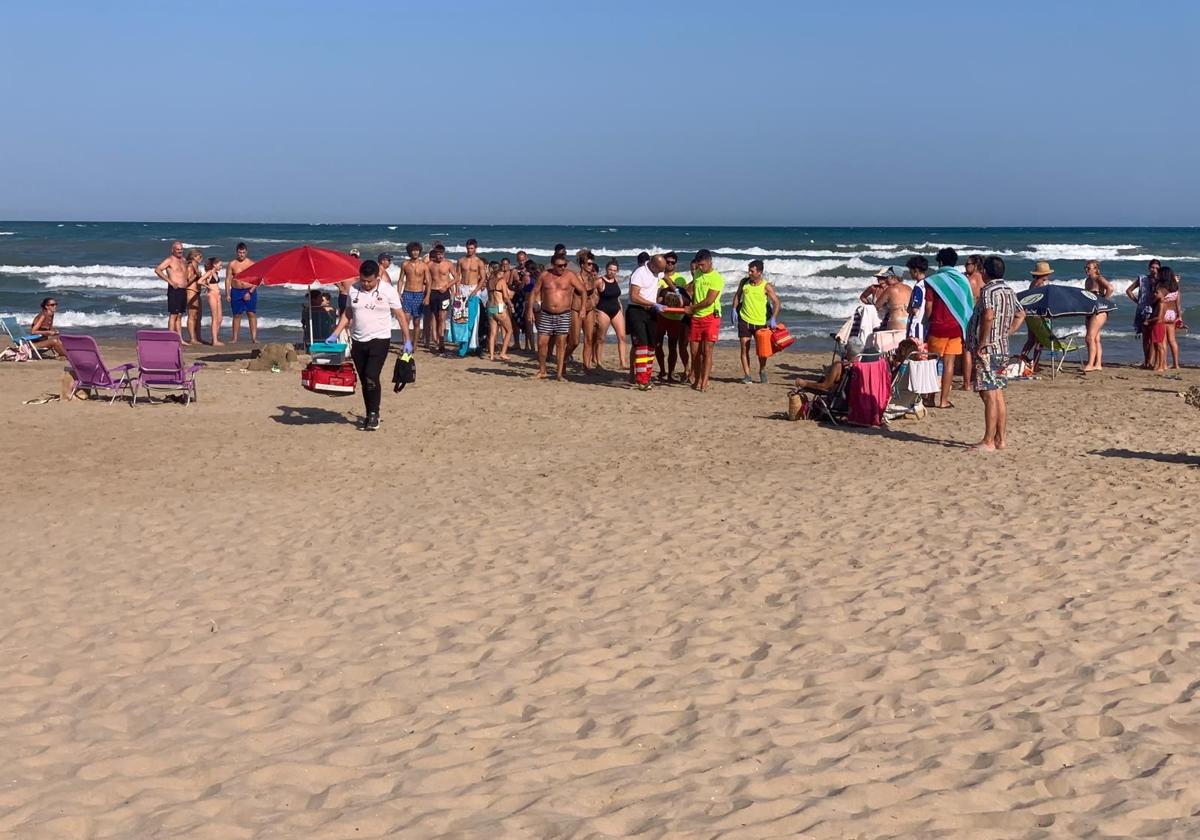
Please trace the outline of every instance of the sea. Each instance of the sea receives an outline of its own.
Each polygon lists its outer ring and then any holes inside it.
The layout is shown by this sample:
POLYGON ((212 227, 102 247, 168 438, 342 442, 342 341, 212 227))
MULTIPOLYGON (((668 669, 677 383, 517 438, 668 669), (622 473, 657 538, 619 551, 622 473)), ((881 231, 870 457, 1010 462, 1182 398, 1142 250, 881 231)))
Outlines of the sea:
MULTIPOLYGON (((858 296, 881 266, 895 266, 899 274, 910 255, 933 257, 937 250, 950 245, 961 254, 998 254, 1007 261, 1007 279, 1018 292, 1026 287, 1035 261, 1048 260, 1057 273, 1054 282, 1082 285, 1086 260, 1100 259, 1103 274, 1116 286, 1118 310, 1109 319, 1104 332, 1106 361, 1140 360, 1140 346, 1132 331, 1133 306, 1123 293, 1154 256, 1173 267, 1183 282, 1186 321, 1200 324, 1200 297, 1186 293, 1194 270, 1200 271, 1200 228, 898 228, 559 226, 81 222, 0 222, 0 313, 31 323, 42 299, 51 294, 59 301, 56 327, 102 338, 132 338, 134 330, 166 325, 166 290, 152 270, 176 240, 228 261, 242 240, 255 260, 305 243, 345 251, 357 247, 365 259, 387 250, 402 260, 407 241, 442 241, 451 257, 465 253, 465 240, 477 238, 482 257, 495 261, 520 249, 543 264, 559 242, 571 253, 586 246, 604 263, 615 257, 627 277, 639 252, 677 251, 684 267, 697 250, 708 247, 715 255, 714 267, 726 276, 728 297, 751 259, 763 259, 766 275, 780 294, 783 321, 806 350, 829 350, 831 333, 853 312, 858 296)), ((275 341, 299 340, 301 292, 289 287, 270 287, 258 296, 261 339, 275 341)), ((1183 360, 1200 355, 1200 344, 1191 333, 1180 333, 1183 360)), ((721 338, 728 341, 735 335, 727 322, 721 338)))

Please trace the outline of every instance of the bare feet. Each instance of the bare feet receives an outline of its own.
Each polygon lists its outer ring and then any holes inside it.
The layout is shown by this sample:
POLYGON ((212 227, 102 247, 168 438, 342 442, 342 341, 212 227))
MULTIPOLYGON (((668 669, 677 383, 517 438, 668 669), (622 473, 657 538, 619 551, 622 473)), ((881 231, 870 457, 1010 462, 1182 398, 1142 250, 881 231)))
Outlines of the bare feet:
POLYGON ((997 450, 996 446, 990 443, 980 442, 980 443, 968 449, 967 451, 974 452, 985 452, 989 453, 997 450))
POLYGON ((543 380, 547 378, 547 375, 545 371, 536 371, 531 377, 537 380, 543 380))
POLYGON ((938 404, 933 407, 940 409, 948 409, 956 407, 952 402, 948 402, 944 404, 938 404))
POLYGON ((503 354, 502 354, 497 358, 502 361, 509 361, 510 356, 503 354))
POLYGON ((221 346, 225 346, 225 343, 220 341, 214 341, 212 346, 217 346, 217 347, 221 346))

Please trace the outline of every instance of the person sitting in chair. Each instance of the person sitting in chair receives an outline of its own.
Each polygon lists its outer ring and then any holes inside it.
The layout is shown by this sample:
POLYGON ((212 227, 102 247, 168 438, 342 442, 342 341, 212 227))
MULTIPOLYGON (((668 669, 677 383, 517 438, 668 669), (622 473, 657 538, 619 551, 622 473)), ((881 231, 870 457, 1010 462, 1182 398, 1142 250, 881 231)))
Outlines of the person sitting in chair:
POLYGON ((48 349, 54 351, 57 356, 65 358, 66 353, 59 337, 59 332, 53 327, 54 316, 57 310, 57 302, 52 298, 46 298, 41 303, 41 310, 34 319, 31 326, 31 333, 39 337, 32 340, 37 346, 39 352, 43 352, 48 349))
POLYGON ((844 374, 847 364, 858 360, 864 352, 864 342, 856 336, 847 343, 845 352, 842 358, 836 358, 826 369, 822 380, 812 380, 798 379, 795 384, 796 388, 820 394, 829 394, 835 391, 844 374))
POLYGON ((313 344, 315 335, 318 340, 331 331, 337 320, 337 314, 332 305, 331 296, 318 290, 312 290, 309 294, 309 299, 302 307, 301 318, 304 330, 305 344, 313 344))

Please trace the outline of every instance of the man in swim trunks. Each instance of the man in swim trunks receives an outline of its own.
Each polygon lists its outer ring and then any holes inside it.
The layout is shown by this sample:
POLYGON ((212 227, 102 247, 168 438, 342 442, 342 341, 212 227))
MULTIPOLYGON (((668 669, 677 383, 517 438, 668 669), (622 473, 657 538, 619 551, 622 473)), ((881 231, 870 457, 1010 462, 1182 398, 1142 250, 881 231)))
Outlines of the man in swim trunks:
POLYGON ((407 258, 402 264, 400 270, 403 281, 403 290, 401 296, 402 308, 410 324, 410 333, 415 338, 423 316, 430 292, 429 279, 429 267, 421 258, 421 244, 415 240, 406 245, 407 258))
POLYGON ((686 310, 693 320, 689 331, 690 352, 692 363, 693 389, 702 392, 708 391, 713 358, 713 347, 718 339, 721 322, 721 308, 720 297, 724 287, 724 276, 713 269, 713 258, 709 249, 700 249, 695 257, 696 266, 700 273, 693 278, 687 290, 693 302, 686 310))
MULTIPOLYGON (((445 336, 450 312, 451 292, 458 278, 453 264, 445 260, 445 248, 439 243, 430 251, 430 262, 428 266, 429 278, 429 290, 424 307, 426 327, 436 332, 437 340, 437 352, 441 353, 445 351, 445 336)), ((431 336, 428 343, 432 345, 433 341, 431 336)))
POLYGON ((1005 262, 998 256, 988 256, 984 261, 984 271, 987 281, 976 304, 968 326, 966 338, 967 350, 974 354, 973 387, 979 394, 984 405, 985 428, 983 437, 975 449, 988 452, 1005 448, 1007 412, 1003 392, 1008 383, 1004 372, 1009 356, 1009 339, 1019 328, 1025 319, 1025 313, 1012 289, 1004 282, 1005 262))
POLYGON ((244 242, 238 242, 236 249, 236 257, 228 265, 226 275, 226 297, 229 304, 232 318, 231 333, 231 340, 235 345, 238 341, 242 315, 246 316, 248 321, 251 343, 257 343, 257 286, 238 279, 238 275, 253 265, 253 260, 249 259, 247 248, 244 242))
MULTIPOLYGON (((567 269, 568 263, 565 254, 553 257, 550 269, 541 273, 534 285, 528 301, 541 306, 537 316, 538 344, 538 368, 535 378, 544 379, 547 375, 546 366, 551 337, 555 344, 557 379, 565 382, 566 342, 572 323, 572 295, 586 295, 586 290, 578 274, 567 269)), ((527 306, 526 321, 532 323, 534 309, 533 305, 527 306)))
POLYGON ((155 269, 155 274, 168 285, 168 329, 182 338, 181 319, 187 308, 187 269, 183 259, 184 250, 182 242, 177 240, 172 243, 170 254, 155 269))

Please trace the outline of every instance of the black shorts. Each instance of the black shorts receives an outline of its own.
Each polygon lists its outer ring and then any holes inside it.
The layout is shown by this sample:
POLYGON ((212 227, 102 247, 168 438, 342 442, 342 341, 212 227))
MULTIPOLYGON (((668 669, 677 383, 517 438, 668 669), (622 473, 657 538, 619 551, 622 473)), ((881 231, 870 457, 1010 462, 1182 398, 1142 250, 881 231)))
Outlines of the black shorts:
POLYGON ((167 293, 168 315, 182 315, 187 311, 188 299, 187 289, 168 286, 167 293))
POLYGON ((450 293, 447 289, 442 291, 436 290, 431 290, 429 294, 429 305, 425 312, 437 315, 436 314, 443 311, 449 312, 450 293))
POLYGON ((756 331, 764 328, 766 324, 756 325, 748 323, 738 316, 737 323, 737 334, 739 338, 754 338, 756 331))
POLYGON ((626 330, 633 346, 650 346, 654 343, 656 314, 654 310, 630 304, 626 309, 626 330))

